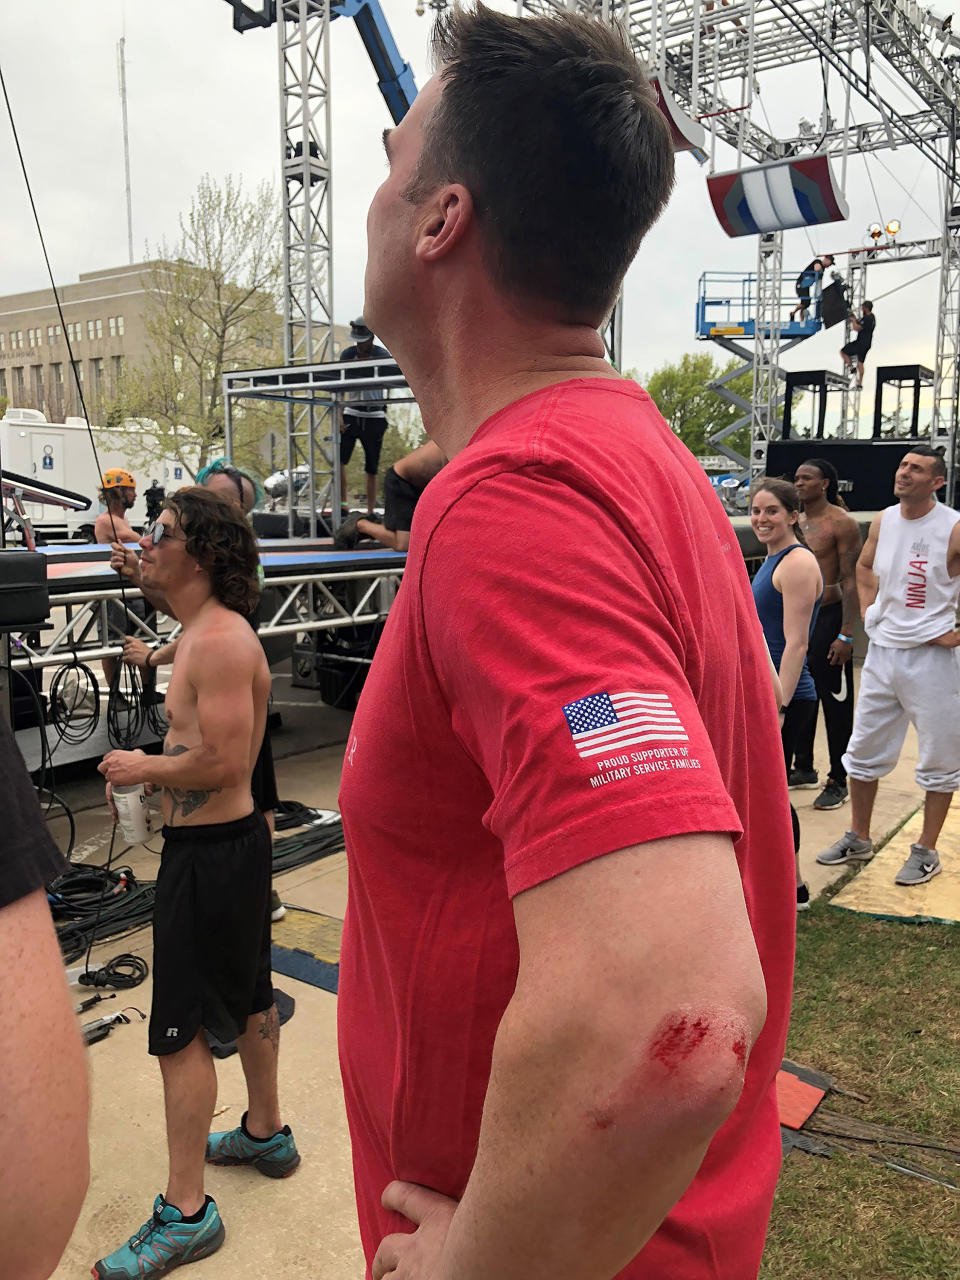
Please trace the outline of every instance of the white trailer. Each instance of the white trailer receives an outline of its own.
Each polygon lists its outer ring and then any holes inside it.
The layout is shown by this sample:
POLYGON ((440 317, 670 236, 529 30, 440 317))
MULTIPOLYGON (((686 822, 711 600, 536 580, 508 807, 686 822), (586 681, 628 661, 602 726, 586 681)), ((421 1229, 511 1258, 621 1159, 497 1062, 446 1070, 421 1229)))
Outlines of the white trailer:
MULTIPOLYGON (((25 501, 24 508, 35 532, 48 542, 70 539, 92 540, 92 526, 97 514, 105 508, 99 499, 100 477, 84 419, 70 416, 64 423, 48 423, 42 411, 9 407, 0 422, 0 466, 3 470, 77 493, 92 500, 89 512, 66 511, 25 501)), ((169 493, 191 483, 200 449, 190 449, 190 468, 179 459, 163 457, 161 447, 147 424, 139 421, 117 429, 92 428, 101 470, 119 466, 131 472, 137 483, 137 500, 128 517, 134 527, 144 527, 148 519, 143 493, 154 479, 169 493), (140 465, 143 458, 158 459, 140 465)))

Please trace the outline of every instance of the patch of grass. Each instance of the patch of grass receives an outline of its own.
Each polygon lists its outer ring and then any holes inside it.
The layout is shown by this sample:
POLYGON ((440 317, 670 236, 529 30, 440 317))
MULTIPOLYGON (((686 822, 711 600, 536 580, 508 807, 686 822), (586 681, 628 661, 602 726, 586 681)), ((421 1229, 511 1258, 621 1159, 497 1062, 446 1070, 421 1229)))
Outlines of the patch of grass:
MULTIPOLYGON (((787 1057, 836 1077, 838 1085, 867 1096, 868 1103, 830 1093, 824 1105, 834 1111, 960 1146, 960 931, 956 927, 876 921, 831 907, 823 899, 799 919, 793 1010, 787 1057)), ((960 1275, 960 1193, 873 1164, 862 1153, 825 1159, 794 1151, 786 1160, 775 1200, 761 1280, 947 1280, 960 1275)), ((875 1155, 920 1167, 960 1185, 960 1164, 947 1155, 902 1146, 867 1147, 875 1155)))

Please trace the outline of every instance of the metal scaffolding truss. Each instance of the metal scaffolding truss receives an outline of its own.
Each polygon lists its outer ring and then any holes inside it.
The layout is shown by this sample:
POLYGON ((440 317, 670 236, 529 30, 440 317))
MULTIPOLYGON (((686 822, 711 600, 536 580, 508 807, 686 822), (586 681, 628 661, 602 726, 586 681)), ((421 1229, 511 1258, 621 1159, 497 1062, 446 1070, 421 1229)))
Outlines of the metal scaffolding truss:
POLYGON ((277 20, 281 98, 281 141, 284 193, 284 347, 286 363, 329 359, 332 323, 333 272, 330 185, 329 6, 329 0, 282 0, 277 20))
MULTIPOLYGON (((277 23, 280 67, 284 210, 284 348, 286 365, 328 359, 332 354, 333 310, 333 249, 331 207, 331 134, 329 77, 329 0, 282 0, 277 23)), ((285 407, 286 460, 288 473, 303 465, 310 468, 310 491, 322 490, 313 505, 340 513, 339 468, 335 466, 331 442, 338 433, 331 428, 329 413, 292 400, 285 407)))
MULTIPOLYGON (((403 576, 403 565, 394 562, 379 569, 325 571, 317 569, 267 579, 264 591, 264 611, 258 633, 262 639, 349 628, 378 621, 386 616, 403 576)), ((14 668, 59 666, 76 658, 87 663, 107 657, 119 657, 123 647, 115 638, 121 624, 146 641, 171 640, 181 631, 179 626, 152 628, 128 606, 141 598, 139 591, 116 587, 51 595, 52 631, 24 635, 11 642, 14 668), (125 614, 125 624, 120 623, 120 610, 125 614)))
MULTIPOLYGON (((238 402, 248 399, 273 400, 286 403, 288 415, 312 424, 313 430, 287 435, 296 447, 287 448, 287 494, 295 493, 294 474, 299 466, 306 469, 307 482, 302 495, 311 538, 322 532, 330 532, 340 524, 340 411, 353 393, 370 388, 384 391, 384 399, 400 402, 413 400, 406 381, 392 359, 322 363, 232 371, 222 376, 225 415, 225 444, 228 458, 233 456, 233 421, 238 402)), ((288 536, 294 537, 297 509, 293 501, 288 502, 288 536)))

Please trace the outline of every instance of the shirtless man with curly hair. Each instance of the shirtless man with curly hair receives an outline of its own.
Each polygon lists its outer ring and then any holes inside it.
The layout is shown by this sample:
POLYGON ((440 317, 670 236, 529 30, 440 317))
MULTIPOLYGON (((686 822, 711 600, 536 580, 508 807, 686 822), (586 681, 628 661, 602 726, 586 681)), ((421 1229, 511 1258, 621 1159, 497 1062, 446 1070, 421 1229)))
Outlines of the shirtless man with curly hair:
POLYGON ((249 525, 232 505, 203 488, 186 488, 167 499, 160 516, 140 540, 143 587, 166 599, 184 628, 164 707, 170 727, 159 757, 139 751, 109 751, 100 767, 109 787, 141 783, 163 789, 164 847, 156 891, 154 926, 154 988, 149 1037, 149 1052, 159 1057, 164 1086, 170 1171, 165 1193, 157 1197, 152 1216, 129 1242, 96 1264, 93 1274, 104 1280, 153 1276, 216 1251, 225 1233, 215 1202, 204 1193, 204 1163, 251 1164, 272 1178, 291 1174, 301 1161, 289 1128, 282 1123, 277 1094, 278 1015, 273 1000, 270 959, 271 844, 266 822, 251 800, 250 776, 263 734, 271 676, 260 643, 246 620, 258 601, 257 548, 249 525), (218 1083, 205 1031, 224 1041, 237 1040, 248 1091, 248 1109, 236 1130, 209 1135, 218 1083))

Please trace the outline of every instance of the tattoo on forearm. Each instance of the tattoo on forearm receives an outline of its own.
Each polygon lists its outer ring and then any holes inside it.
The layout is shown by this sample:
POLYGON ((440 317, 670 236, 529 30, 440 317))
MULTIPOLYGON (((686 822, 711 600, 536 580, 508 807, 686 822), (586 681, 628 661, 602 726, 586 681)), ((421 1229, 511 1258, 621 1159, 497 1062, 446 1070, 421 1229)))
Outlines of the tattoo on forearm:
POLYGON ((259 1032, 262 1039, 270 1041, 275 1051, 279 1049, 279 1019, 276 1005, 272 1005, 263 1015, 259 1028, 259 1032))
MULTIPOLYGON (((171 824, 175 819, 179 808, 181 818, 189 817, 207 803, 211 795, 221 792, 221 787, 204 790, 173 787, 165 787, 164 790, 170 798, 171 806, 171 824)), ((172 744, 165 741, 163 745, 163 754, 169 756, 180 756, 191 749, 183 744, 172 744)))

